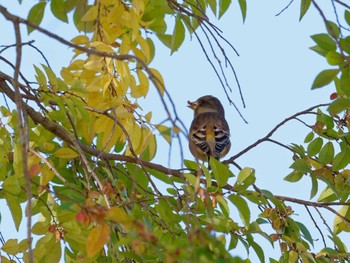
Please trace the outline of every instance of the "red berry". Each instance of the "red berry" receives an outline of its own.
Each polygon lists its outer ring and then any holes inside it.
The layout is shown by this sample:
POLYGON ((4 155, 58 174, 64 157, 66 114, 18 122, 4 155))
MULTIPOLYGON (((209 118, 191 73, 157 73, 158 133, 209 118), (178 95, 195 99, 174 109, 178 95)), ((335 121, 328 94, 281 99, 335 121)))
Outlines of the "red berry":
POLYGON ((330 95, 330 100, 334 100, 337 99, 337 93, 335 92, 330 95))

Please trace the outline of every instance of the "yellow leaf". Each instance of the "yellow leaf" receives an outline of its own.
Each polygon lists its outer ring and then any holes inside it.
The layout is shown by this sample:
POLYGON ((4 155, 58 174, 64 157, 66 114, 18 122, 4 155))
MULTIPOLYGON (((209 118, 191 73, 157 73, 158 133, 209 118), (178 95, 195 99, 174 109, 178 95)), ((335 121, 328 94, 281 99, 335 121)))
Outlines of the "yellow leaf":
POLYGON ((101 71, 102 67, 102 58, 100 57, 95 56, 91 56, 84 65, 84 69, 85 68, 92 71, 101 71))
POLYGON ((129 50, 130 52, 131 46, 131 42, 129 36, 128 37, 125 33, 125 35, 123 35, 121 43, 119 50, 119 53, 122 54, 128 54, 129 50))
POLYGON ((72 159, 77 157, 79 156, 78 153, 76 153, 73 149, 66 147, 64 147, 59 149, 53 154, 56 156, 62 158, 72 159))
POLYGON ((10 239, 5 242, 5 243, 1 248, 4 252, 13 255, 17 255, 15 254, 19 253, 19 249, 18 240, 16 239, 10 239))
POLYGON ((41 173, 40 180, 40 184, 41 186, 45 186, 54 178, 54 174, 50 168, 46 165, 44 166, 43 167, 41 173))
POLYGON ((116 1, 114 0, 100 0, 101 4, 108 5, 106 6, 114 4, 116 1))
POLYGON ((150 112, 149 112, 144 116, 147 122, 151 122, 152 114, 151 110, 150 112))
POLYGON ((81 21, 86 22, 92 21, 96 20, 98 13, 98 6, 96 5, 92 6, 89 9, 81 19, 81 21))
POLYGON ((132 223, 132 219, 131 218, 125 211, 125 210, 119 207, 113 207, 109 209, 106 214, 106 219, 108 219, 120 224, 128 224, 132 223))
POLYGON ((109 241, 110 237, 110 229, 108 225, 106 224, 101 224, 96 227, 97 228, 92 229, 88 236, 87 240, 86 245, 87 256, 90 258, 94 256, 101 251, 101 250, 105 244, 109 241))
POLYGON ((132 5, 137 14, 143 14, 145 9, 145 4, 149 3, 147 2, 149 1, 141 0, 133 0, 132 3, 132 5))
MULTIPOLYGON (((142 134, 140 126, 136 124, 135 124, 132 120, 128 122, 132 124, 128 126, 127 130, 131 141, 131 145, 133 149, 137 155, 140 154, 140 147, 142 144, 142 134)), ((131 155, 131 154, 126 153, 126 154, 131 155)))
POLYGON ((101 141, 98 141, 101 143, 98 143, 98 148, 106 152, 107 151, 109 151, 117 142, 118 141, 122 142, 122 132, 119 126, 117 125, 113 125, 115 126, 112 126, 107 130, 103 133, 101 141))
POLYGON ((139 34, 136 40, 140 46, 143 53, 145 57, 146 63, 150 63, 151 57, 150 49, 149 44, 150 43, 146 40, 140 35, 139 34))
POLYGON ((41 146, 42 146, 44 150, 49 151, 53 151, 55 147, 56 146, 52 143, 48 142, 44 142, 41 146))
POLYGON ((168 127, 164 125, 156 125, 156 127, 162 137, 170 144, 171 142, 171 129, 168 127))
POLYGON ((71 40, 71 42, 77 45, 88 44, 89 42, 89 38, 87 36, 83 35, 80 35, 76 37, 71 40))
POLYGON ((137 72, 140 84, 135 87, 135 88, 131 90, 131 94, 130 95, 135 98, 146 97, 147 93, 148 95, 149 86, 149 82, 147 77, 143 72, 142 70, 138 70, 138 72, 137 72))
POLYGON ((149 68, 149 70, 152 74, 153 75, 149 76, 162 96, 164 95, 165 86, 163 78, 159 72, 159 71, 153 68, 149 68))
POLYGON ((140 22, 140 18, 139 14, 137 14, 136 15, 135 10, 134 10, 130 12, 130 15, 132 27, 132 41, 135 41, 137 37, 139 34, 140 22))

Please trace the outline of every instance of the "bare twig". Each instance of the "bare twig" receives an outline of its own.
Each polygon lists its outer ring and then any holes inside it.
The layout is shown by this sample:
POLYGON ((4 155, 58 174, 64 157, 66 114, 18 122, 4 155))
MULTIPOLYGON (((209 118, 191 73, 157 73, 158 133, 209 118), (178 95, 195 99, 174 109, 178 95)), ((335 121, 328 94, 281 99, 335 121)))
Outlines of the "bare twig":
MULTIPOLYGON (((327 245, 323 234, 320 228, 314 218, 308 207, 309 206, 304 205, 306 206, 304 206, 308 213, 312 221, 313 221, 314 225, 317 229, 321 236, 324 246, 325 247, 327 247, 327 245)), ((316 206, 315 209, 317 210, 316 206)))
POLYGON ((305 110, 299 112, 287 118, 275 126, 267 135, 260 139, 255 142, 244 149, 240 152, 228 159, 222 162, 225 163, 231 163, 236 159, 244 154, 250 150, 263 142, 268 141, 273 134, 282 126, 289 121, 292 120, 301 115, 309 114, 313 114, 311 111, 317 108, 327 106, 330 104, 320 104, 311 107, 305 110))

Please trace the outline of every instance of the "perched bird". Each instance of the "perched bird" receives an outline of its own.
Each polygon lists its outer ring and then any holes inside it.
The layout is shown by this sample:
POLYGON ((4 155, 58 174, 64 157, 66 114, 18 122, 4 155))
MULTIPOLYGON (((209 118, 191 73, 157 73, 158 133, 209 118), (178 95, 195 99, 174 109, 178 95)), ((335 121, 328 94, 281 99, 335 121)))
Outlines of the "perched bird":
POLYGON ((188 107, 194 110, 194 118, 190 127, 189 140, 189 147, 192 154, 197 158, 204 161, 209 161, 210 156, 218 159, 226 155, 231 147, 229 126, 225 118, 225 114, 224 109, 220 101, 216 97, 209 95, 200 98, 193 102, 188 101, 188 107))

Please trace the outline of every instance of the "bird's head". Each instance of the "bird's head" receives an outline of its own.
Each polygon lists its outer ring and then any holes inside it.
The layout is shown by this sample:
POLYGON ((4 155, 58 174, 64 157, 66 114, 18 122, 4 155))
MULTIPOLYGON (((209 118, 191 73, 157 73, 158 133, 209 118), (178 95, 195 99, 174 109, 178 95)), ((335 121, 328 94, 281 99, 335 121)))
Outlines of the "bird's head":
POLYGON ((193 102, 188 101, 188 107, 195 111, 194 112, 195 116, 198 114, 206 112, 216 112, 224 115, 224 109, 220 101, 215 97, 210 95, 206 95, 201 97, 195 101, 193 102))

